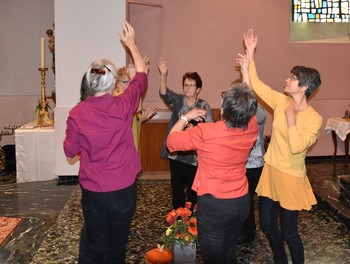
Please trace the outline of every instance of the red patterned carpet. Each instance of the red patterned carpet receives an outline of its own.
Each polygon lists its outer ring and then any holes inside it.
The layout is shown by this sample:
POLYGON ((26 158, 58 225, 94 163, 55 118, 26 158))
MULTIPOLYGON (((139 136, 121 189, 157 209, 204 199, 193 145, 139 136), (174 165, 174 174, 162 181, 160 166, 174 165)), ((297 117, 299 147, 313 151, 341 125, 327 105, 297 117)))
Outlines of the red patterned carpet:
POLYGON ((22 220, 22 218, 3 217, 0 217, 0 247, 8 237, 20 223, 22 220))

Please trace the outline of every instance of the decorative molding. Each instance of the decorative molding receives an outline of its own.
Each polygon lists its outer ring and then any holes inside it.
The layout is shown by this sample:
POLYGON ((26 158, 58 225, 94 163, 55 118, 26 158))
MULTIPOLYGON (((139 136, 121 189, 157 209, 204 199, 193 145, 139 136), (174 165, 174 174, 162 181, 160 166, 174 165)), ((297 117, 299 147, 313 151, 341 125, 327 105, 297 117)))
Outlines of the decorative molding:
POLYGON ((162 5, 153 3, 145 2, 134 0, 127 0, 127 3, 130 4, 134 4, 147 6, 154 7, 163 8, 162 5))

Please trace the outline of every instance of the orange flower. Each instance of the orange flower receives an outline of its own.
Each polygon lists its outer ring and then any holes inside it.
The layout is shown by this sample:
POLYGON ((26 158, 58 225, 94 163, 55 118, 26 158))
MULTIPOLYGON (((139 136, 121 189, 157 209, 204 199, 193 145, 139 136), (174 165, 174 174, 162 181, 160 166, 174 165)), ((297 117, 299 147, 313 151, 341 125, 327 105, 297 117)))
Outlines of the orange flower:
POLYGON ((195 218, 191 218, 189 221, 188 229, 189 233, 195 236, 199 235, 198 234, 197 225, 197 219, 195 218))
POLYGON ((165 247, 170 249, 174 244, 178 244, 182 246, 187 245, 197 240, 198 233, 197 229, 196 210, 197 206, 195 204, 193 212, 191 211, 192 207, 192 203, 187 202, 184 207, 180 207, 175 210, 171 210, 166 217, 166 222, 170 224, 165 233, 163 240, 165 247))
POLYGON ((176 212, 178 215, 179 216, 183 219, 186 219, 192 215, 191 209, 190 211, 188 208, 179 207, 176 211, 176 212))
POLYGON ((192 203, 190 202, 186 202, 185 204, 185 208, 190 209, 191 209, 192 205, 192 203))
POLYGON ((174 224, 175 220, 177 219, 178 215, 174 209, 168 213, 166 217, 167 224, 168 222, 170 225, 174 224))

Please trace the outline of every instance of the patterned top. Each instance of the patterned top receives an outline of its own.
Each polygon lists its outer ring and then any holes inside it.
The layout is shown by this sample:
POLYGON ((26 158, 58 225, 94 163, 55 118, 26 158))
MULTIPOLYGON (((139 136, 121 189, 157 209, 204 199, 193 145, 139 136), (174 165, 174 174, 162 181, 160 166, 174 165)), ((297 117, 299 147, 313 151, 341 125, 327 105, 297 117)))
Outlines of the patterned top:
POLYGON ((198 99, 195 105, 190 106, 186 104, 186 100, 184 95, 176 93, 171 90, 168 87, 164 95, 160 94, 161 97, 164 101, 170 108, 172 112, 168 127, 163 144, 161 152, 161 156, 165 159, 172 159, 196 166, 197 166, 197 156, 195 151, 185 151, 169 152, 166 146, 166 140, 169 133, 171 129, 181 116, 187 112, 191 109, 196 108, 202 108, 207 111, 207 115, 204 122, 214 122, 212 115, 212 111, 208 103, 202 99, 198 99))
POLYGON ((258 106, 256 115, 259 127, 259 132, 257 140, 254 145, 250 153, 246 166, 246 168, 258 168, 263 166, 264 164, 264 156, 265 152, 264 141, 264 126, 266 118, 266 114, 264 109, 259 103, 258 106))

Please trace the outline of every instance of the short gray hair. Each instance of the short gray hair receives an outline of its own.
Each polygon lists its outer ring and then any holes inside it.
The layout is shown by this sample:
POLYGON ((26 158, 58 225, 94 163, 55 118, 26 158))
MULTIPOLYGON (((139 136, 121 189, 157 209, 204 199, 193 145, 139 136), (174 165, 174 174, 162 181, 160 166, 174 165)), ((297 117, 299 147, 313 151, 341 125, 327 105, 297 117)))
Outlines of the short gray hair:
POLYGON ((222 110, 223 108, 222 118, 228 127, 233 128, 240 128, 244 130, 247 128, 251 118, 255 115, 257 107, 257 100, 253 91, 245 84, 240 83, 236 83, 231 85, 228 90, 223 93, 222 110))
POLYGON ((114 87, 116 75, 116 68, 114 64, 111 60, 105 59, 99 59, 93 62, 92 62, 87 72, 86 76, 86 80, 90 88, 97 92, 103 92, 107 91, 113 87, 114 87))

